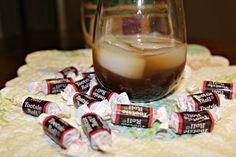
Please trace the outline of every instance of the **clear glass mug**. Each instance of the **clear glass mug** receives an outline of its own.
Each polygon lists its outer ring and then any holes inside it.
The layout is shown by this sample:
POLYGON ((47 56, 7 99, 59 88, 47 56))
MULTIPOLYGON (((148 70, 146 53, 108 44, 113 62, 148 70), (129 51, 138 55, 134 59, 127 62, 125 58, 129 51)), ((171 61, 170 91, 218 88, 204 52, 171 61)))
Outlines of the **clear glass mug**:
POLYGON ((183 5, 183 0, 115 0, 111 1, 107 0, 100 0, 98 4, 93 37, 93 62, 98 82, 102 85, 117 92, 127 92, 132 102, 148 102, 157 100, 165 96, 175 89, 180 79, 184 69, 186 61, 186 30, 183 5))

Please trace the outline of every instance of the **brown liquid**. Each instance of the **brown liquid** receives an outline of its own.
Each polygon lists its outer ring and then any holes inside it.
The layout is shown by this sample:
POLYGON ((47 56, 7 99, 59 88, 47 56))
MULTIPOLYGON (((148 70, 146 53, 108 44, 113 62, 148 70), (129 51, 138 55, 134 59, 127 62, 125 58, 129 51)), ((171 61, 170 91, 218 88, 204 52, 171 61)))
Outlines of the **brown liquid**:
POLYGON ((119 92, 127 92, 131 101, 140 102, 147 102, 157 100, 165 96, 173 90, 178 82, 185 67, 185 63, 186 45, 178 43, 171 47, 167 47, 155 49, 155 51, 147 50, 133 49, 130 51, 116 45, 103 42, 100 46, 93 50, 93 59, 95 71, 99 83, 104 86, 114 91, 119 92))
POLYGON ((177 83, 183 71, 185 64, 185 63, 182 64, 177 67, 176 67, 169 69, 162 70, 151 73, 148 71, 146 71, 145 78, 139 79, 131 79, 123 77, 111 72, 108 70, 99 65, 96 61, 96 59, 94 59, 94 66, 98 81, 104 86, 117 92, 127 92, 127 93, 132 101, 137 101, 142 102, 153 101, 161 98, 165 96, 171 91, 172 91, 175 86, 177 83))

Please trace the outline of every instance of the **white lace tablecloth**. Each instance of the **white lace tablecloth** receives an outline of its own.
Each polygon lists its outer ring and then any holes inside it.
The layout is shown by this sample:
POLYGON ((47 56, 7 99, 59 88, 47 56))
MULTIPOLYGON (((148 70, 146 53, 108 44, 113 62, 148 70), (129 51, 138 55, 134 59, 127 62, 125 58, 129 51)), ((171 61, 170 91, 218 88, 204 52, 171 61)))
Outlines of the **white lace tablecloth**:
MULTIPOLYGON (((85 50, 66 51, 49 50, 36 52, 29 54, 26 58, 26 64, 19 68, 17 72, 19 76, 12 80, 8 81, 5 88, 0 91, 0 156, 3 157, 42 157, 55 157, 64 156, 64 151, 47 137, 44 133, 41 126, 37 122, 35 118, 23 113, 20 107, 16 103, 26 95, 30 96, 26 88, 30 82, 40 80, 47 78, 49 73, 57 71, 70 65, 78 64, 82 67, 87 68, 92 64, 91 50, 87 49, 85 50)), ((235 157, 236 151, 236 100, 224 100, 223 104, 221 108, 223 114, 221 120, 216 124, 212 133, 201 134, 193 136, 185 136, 172 138, 165 140, 161 140, 157 138, 151 139, 139 136, 139 129, 133 130, 135 134, 130 135, 130 137, 122 136, 113 136, 113 143, 114 153, 110 154, 104 154, 96 152, 91 152, 86 156, 97 156, 128 157, 135 156, 139 157, 143 156, 154 157, 158 156, 165 157, 181 157, 185 156, 198 157, 235 157), (129 138, 131 137, 137 137, 138 138, 129 138)), ((188 52, 187 65, 184 76, 178 89, 172 94, 180 96, 187 95, 185 88, 193 84, 200 86, 203 80, 211 80, 236 83, 236 66, 229 66, 229 61, 223 57, 211 55, 210 51, 202 46, 194 45, 188 45, 188 52)), ((60 95, 36 95, 35 97, 55 101, 63 105, 64 102, 60 95)), ((73 112, 72 117, 66 120, 77 126, 73 119, 73 112)))

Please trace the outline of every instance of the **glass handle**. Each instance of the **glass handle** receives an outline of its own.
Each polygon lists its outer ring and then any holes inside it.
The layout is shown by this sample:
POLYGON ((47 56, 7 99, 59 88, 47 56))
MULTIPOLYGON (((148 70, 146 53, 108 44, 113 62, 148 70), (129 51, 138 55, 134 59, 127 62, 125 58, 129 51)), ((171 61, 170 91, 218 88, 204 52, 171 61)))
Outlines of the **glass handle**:
POLYGON ((81 2, 80 5, 81 23, 82 29, 86 43, 88 44, 88 46, 92 47, 93 43, 92 41, 92 37, 88 32, 87 27, 86 29, 85 18, 84 10, 85 8, 84 9, 85 6, 83 2, 81 2))

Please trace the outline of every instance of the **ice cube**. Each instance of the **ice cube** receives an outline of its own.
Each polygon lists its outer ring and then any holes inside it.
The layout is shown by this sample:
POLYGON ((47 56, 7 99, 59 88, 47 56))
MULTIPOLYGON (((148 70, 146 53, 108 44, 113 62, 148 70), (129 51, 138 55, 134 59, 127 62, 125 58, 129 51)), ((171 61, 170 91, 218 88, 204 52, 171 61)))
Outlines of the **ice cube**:
POLYGON ((96 57, 100 65, 110 71, 116 74, 127 78, 134 79, 139 79, 143 77, 144 70, 145 66, 145 59, 142 57, 132 53, 128 52, 120 47, 115 46, 113 45, 103 44, 103 46, 99 48, 95 57, 96 57))

